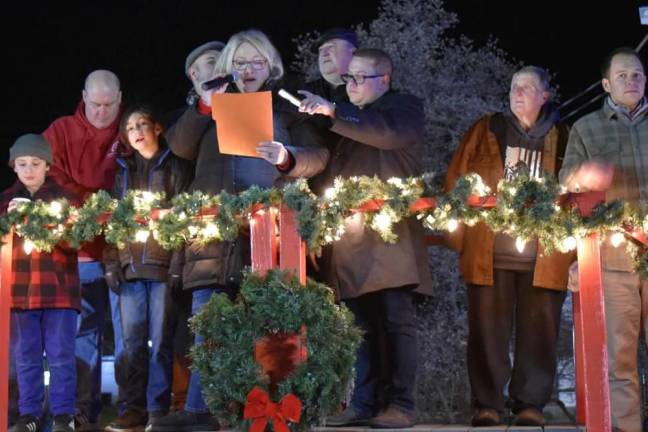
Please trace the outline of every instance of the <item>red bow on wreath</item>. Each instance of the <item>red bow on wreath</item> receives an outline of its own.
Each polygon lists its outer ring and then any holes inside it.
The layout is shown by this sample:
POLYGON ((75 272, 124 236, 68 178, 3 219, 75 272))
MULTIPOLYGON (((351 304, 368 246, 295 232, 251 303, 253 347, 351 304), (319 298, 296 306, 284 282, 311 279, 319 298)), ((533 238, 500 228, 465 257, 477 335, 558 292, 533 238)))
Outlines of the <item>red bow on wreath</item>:
POLYGON ((243 415, 244 419, 254 419, 249 432, 262 432, 264 431, 269 419, 272 419, 275 432, 289 432, 286 420, 294 423, 299 423, 301 412, 301 402, 294 394, 290 393, 284 396, 278 404, 273 403, 270 399, 269 395, 263 390, 255 386, 247 395, 246 402, 243 415))

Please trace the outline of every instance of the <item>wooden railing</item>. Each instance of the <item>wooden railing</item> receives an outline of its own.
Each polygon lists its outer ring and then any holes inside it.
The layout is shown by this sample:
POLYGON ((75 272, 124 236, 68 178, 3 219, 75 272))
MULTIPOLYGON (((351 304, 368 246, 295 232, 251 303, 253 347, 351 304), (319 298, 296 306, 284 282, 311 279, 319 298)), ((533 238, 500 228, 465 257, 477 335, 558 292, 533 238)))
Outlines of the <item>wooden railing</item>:
MULTIPOLYGON (((578 254, 580 291, 574 294, 574 335, 577 394, 577 419, 579 424, 586 426, 588 431, 605 432, 611 430, 605 315, 598 236, 594 234, 587 238, 579 239, 577 248, 578 254)), ((306 248, 298 233, 294 213, 283 206, 279 209, 256 209, 252 215, 250 225, 252 264, 253 270, 262 273, 274 267, 295 271, 302 283, 306 282, 306 248)), ((8 386, 9 364, 10 288, 11 277, 13 234, 4 237, 0 255, 1 276, 0 283, 0 340, 5 340, 4 348, 0 353, 0 377, 6 377, 0 380, 0 430, 7 430, 8 416, 8 386)), ((604 200, 604 195, 597 193, 576 194, 570 199, 580 210, 583 216, 588 215, 595 204, 604 200)), ((474 197, 468 202, 474 206, 489 208, 495 205, 495 197, 474 197)), ((413 210, 433 209, 437 202, 432 197, 419 200, 412 205, 413 210)), ((356 210, 363 212, 379 210, 383 203, 379 201, 372 201, 356 210)), ((434 239, 427 244, 439 244, 438 239, 434 239)))

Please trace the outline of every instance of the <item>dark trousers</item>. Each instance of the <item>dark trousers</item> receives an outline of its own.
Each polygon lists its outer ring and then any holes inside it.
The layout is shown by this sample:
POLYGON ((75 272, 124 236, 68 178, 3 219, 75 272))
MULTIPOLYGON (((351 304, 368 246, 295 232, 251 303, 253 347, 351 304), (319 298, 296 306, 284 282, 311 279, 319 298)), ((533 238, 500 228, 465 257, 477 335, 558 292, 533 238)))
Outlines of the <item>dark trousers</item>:
POLYGON ((98 262, 79 262, 79 276, 81 284, 82 309, 78 319, 75 347, 77 378, 76 410, 87 417, 92 423, 96 422, 102 408, 101 393, 103 327, 105 322, 105 313, 108 302, 108 288, 104 278, 103 266, 98 262))
POLYGON ((365 333, 357 354, 355 386, 350 404, 358 411, 367 415, 373 415, 384 407, 378 406, 379 395, 384 394, 384 405, 394 405, 409 412, 415 409, 414 397, 418 349, 412 290, 409 286, 383 290, 363 295, 357 298, 343 300, 354 314, 356 323, 365 333), (381 388, 381 368, 385 367, 385 388, 381 388))
POLYGON ((478 408, 492 408, 503 413, 505 406, 504 388, 509 381, 509 396, 512 400, 514 413, 528 407, 543 408, 550 398, 553 390, 556 366, 557 347, 561 310, 566 292, 533 287, 533 273, 494 269, 494 286, 468 285, 469 312, 468 369, 474 405, 478 408), (513 328, 515 328, 514 360, 512 367, 509 355, 509 349, 513 328))

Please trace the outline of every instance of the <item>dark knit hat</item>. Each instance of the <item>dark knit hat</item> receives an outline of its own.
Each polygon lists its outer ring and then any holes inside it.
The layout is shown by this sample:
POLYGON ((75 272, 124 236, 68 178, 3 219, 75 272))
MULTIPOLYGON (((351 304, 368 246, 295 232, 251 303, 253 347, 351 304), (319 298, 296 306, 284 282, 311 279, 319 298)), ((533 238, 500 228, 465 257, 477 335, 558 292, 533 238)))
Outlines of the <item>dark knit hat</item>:
POLYGON ((359 46, 358 37, 356 32, 352 30, 344 28, 332 28, 327 30, 313 43, 312 48, 313 52, 317 52, 320 46, 326 42, 333 39, 339 39, 344 40, 348 42, 356 48, 359 46))
POLYGON ((9 150, 10 155, 9 160, 10 163, 14 162, 16 158, 24 156, 31 156, 40 158, 46 161, 50 166, 52 163, 52 156, 51 147, 42 134, 26 134, 19 137, 14 143, 9 150))
POLYGON ((190 52, 186 58, 185 65, 185 71, 186 75, 190 78, 189 73, 189 69, 198 58, 207 51, 212 50, 221 52, 225 46, 224 42, 216 41, 211 41, 203 44, 195 48, 190 52))

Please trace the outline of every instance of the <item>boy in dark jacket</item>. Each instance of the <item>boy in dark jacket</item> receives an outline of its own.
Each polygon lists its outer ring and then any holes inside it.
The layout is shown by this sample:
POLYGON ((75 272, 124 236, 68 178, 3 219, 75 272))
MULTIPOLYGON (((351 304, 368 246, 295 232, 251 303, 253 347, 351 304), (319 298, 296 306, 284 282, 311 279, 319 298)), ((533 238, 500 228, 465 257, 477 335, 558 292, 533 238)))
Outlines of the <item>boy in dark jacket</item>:
MULTIPOLYGON (((119 250, 113 246, 107 246, 104 251, 104 261, 106 268, 106 280, 111 290, 118 294, 128 378, 125 412, 107 427, 108 431, 138 431, 154 418, 167 413, 170 406, 173 354, 173 323, 174 307, 171 292, 182 289, 182 252, 164 250, 151 236, 143 242, 131 242, 119 250)), ((124 198, 128 190, 147 191, 153 193, 164 192, 169 199, 187 189, 193 177, 193 167, 189 162, 176 156, 170 151, 161 135, 162 129, 161 124, 151 110, 145 107, 136 106, 126 110, 120 124, 120 140, 135 152, 117 159, 118 169, 113 188, 113 196, 118 199, 124 198)))
MULTIPOLYGON (((78 313, 80 309, 80 291, 76 251, 57 244, 52 252, 29 251, 22 239, 14 235, 12 255, 11 302, 11 324, 15 341, 15 355, 19 392, 19 405, 20 417, 16 426, 16 432, 37 432, 41 430, 41 418, 45 392, 44 383, 43 352, 45 352, 50 373, 49 394, 49 406, 54 419, 53 432, 66 432, 74 430, 76 371, 74 349, 78 313)), ((28 134, 19 137, 10 149, 9 164, 17 174, 18 181, 0 194, 0 211, 5 212, 15 209, 19 201, 30 200, 42 200, 48 202, 63 198, 73 201, 73 196, 46 175, 52 163, 52 155, 50 145, 42 135, 28 134)))

